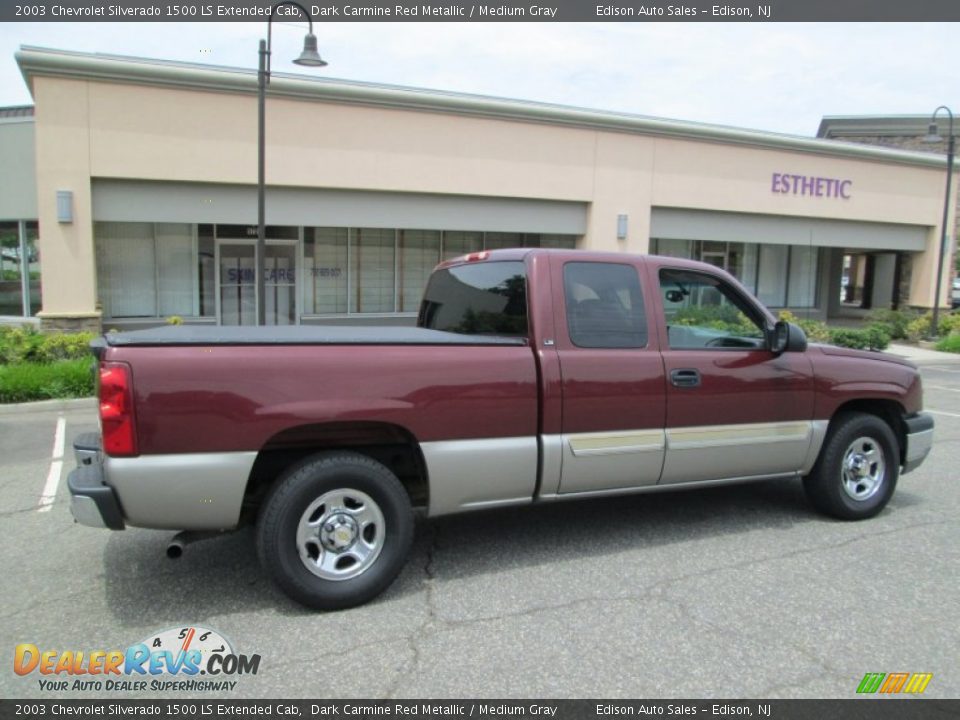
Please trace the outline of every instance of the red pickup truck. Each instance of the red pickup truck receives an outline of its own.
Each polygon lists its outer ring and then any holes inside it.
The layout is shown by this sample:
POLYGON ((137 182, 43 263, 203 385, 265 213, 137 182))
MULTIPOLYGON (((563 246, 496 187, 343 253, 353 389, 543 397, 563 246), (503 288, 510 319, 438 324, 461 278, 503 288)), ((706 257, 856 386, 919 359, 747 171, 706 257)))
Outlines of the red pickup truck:
POLYGON ((813 507, 839 519, 872 517, 889 502, 900 474, 919 466, 932 447, 933 419, 922 411, 921 377, 913 364, 890 355, 808 344, 801 328, 778 321, 729 274, 708 265, 665 257, 541 250, 505 250, 472 254, 439 265, 428 282, 416 328, 327 327, 203 328, 185 326, 112 334, 97 342, 101 433, 81 437, 74 445, 79 467, 69 477, 73 517, 82 524, 119 530, 127 526, 213 532, 256 521, 256 540, 264 568, 289 596, 311 607, 330 609, 362 604, 388 587, 404 563, 412 541, 414 507, 434 516, 471 510, 613 494, 668 490, 772 478, 801 478, 813 507))

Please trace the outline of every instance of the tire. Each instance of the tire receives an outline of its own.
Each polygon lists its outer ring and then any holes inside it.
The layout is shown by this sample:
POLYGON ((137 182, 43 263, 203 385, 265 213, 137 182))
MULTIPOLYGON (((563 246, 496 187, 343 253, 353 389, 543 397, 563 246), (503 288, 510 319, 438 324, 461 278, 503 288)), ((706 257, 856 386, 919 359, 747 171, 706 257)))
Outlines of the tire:
POLYGON ((889 425, 877 416, 859 412, 850 412, 837 416, 831 423, 826 440, 811 474, 804 478, 804 489, 809 500, 818 511, 833 517, 846 520, 858 520, 873 517, 885 507, 894 493, 899 474, 899 457, 897 440, 889 425))
POLYGON ((390 470, 368 457, 355 452, 334 452, 311 456, 287 471, 275 484, 261 508, 258 520, 256 542, 261 564, 271 578, 288 596, 307 607, 323 610, 336 610, 360 605, 374 598, 389 586, 405 564, 412 543, 414 522, 410 499, 404 487, 390 470))

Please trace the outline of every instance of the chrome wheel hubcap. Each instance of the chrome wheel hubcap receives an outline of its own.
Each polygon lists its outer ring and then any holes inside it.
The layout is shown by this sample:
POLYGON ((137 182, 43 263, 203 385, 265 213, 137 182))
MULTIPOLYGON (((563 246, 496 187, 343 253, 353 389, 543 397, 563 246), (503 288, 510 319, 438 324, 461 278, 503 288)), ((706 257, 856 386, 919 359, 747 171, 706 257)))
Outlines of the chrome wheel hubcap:
POLYGON ((297 547, 302 562, 311 573, 326 580, 346 580, 360 575, 374 563, 382 549, 386 530, 383 514, 371 497, 360 491, 348 489, 340 489, 325 493, 310 504, 302 515, 297 528, 297 547))
POLYGON ((882 449, 876 441, 868 437, 860 437, 848 446, 842 465, 842 481, 844 489, 848 496, 857 501, 867 500, 876 494, 884 483, 885 477, 885 462, 882 449))

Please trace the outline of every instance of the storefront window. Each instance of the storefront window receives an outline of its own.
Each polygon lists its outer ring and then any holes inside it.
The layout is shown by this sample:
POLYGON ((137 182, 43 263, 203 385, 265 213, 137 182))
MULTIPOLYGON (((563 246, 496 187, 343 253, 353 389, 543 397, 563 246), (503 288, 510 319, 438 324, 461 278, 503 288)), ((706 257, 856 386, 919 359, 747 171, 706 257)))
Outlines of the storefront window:
POLYGON ((350 312, 365 313, 389 313, 395 311, 395 255, 396 231, 392 230, 364 228, 353 230, 352 254, 350 272, 351 289, 350 312))
POLYGON ((40 264, 38 245, 38 225, 36 221, 8 221, 0 223, 0 316, 33 316, 41 309, 40 264))
POLYGON ((670 239, 651 239, 651 252, 658 255, 699 260, 727 270, 736 277, 767 306, 777 308, 785 307, 806 308, 816 307, 819 251, 818 247, 711 241, 693 241, 670 239))
POLYGON ((99 297, 105 317, 157 317, 156 282, 156 268, 154 250, 153 225, 149 223, 102 222, 95 225, 96 254, 99 297))
POLYGON ((769 307, 785 307, 788 252, 788 247, 784 245, 762 245, 760 249, 760 256, 758 272, 757 297, 763 304, 769 307))
POLYGON ((194 304, 195 289, 198 284, 194 259, 194 249, 193 226, 185 224, 159 223, 154 226, 154 243, 157 266, 157 278, 159 297, 159 311, 162 316, 195 316, 198 311, 194 304))
POLYGON ((400 284, 399 291, 399 312, 414 312, 418 311, 425 286, 429 277, 440 258, 440 244, 441 232, 435 231, 400 230, 398 243, 399 251, 398 267, 400 284))
POLYGON ((15 221, 0 224, 0 315, 15 316, 23 315, 23 294, 21 252, 18 225, 15 221))
MULTIPOLYGON (((94 229, 99 298, 105 318, 140 318, 182 316, 196 316, 203 312, 213 312, 209 300, 202 312, 200 306, 201 271, 205 261, 199 261, 193 225, 178 223, 97 222, 94 229)), ((212 279, 208 277, 204 281, 212 286, 212 279)))
POLYGON ((789 307, 814 307, 816 303, 817 273, 818 265, 818 248, 807 246, 791 246, 790 251, 790 266, 788 299, 787 303, 789 307))
POLYGON ((652 244, 651 248, 653 253, 658 255, 686 259, 692 259, 692 241, 685 240, 665 239, 655 239, 652 244))
POLYGON ((199 315, 203 317, 213 317, 216 313, 216 274, 215 251, 214 226, 210 224, 200 224, 197 230, 197 261, 196 265, 198 275, 199 315))
POLYGON ((474 252, 483 250, 483 233, 476 232, 447 231, 443 233, 443 260, 448 260, 474 252))
POLYGON ((484 250, 490 250, 523 247, 523 236, 519 233, 509 233, 492 232, 485 233, 484 244, 484 250))
POLYGON ((544 234, 539 236, 539 246, 543 248, 572 249, 576 248, 576 236, 557 234, 544 234))
POLYGON ((304 232, 303 306, 305 314, 346 314, 347 302, 348 230, 344 228, 306 228, 304 232))

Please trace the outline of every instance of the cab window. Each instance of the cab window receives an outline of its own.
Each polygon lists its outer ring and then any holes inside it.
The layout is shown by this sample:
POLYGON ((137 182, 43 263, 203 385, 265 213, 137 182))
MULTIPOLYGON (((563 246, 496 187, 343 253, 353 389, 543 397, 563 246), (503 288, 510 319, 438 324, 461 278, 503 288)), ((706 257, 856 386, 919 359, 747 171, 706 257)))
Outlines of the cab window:
POLYGON ((564 264, 564 289, 568 332, 573 345, 584 348, 640 348, 646 346, 648 331, 641 290, 636 268, 627 264, 588 262, 572 262, 564 264))
POLYGON ((761 349, 765 347, 763 320, 743 297, 720 279, 708 274, 676 269, 660 269, 659 280, 670 349, 761 349))

